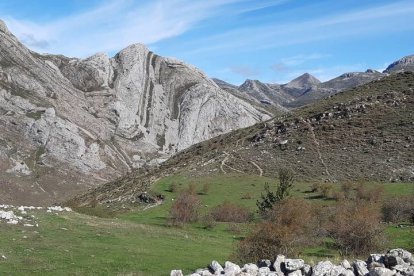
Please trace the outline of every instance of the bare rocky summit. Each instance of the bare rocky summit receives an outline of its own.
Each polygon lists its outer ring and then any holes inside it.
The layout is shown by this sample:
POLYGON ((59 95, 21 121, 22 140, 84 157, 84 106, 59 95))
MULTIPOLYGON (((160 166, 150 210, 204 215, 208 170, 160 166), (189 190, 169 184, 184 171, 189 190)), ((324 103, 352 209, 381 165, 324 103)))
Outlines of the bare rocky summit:
POLYGON ((388 66, 384 72, 385 73, 392 73, 408 71, 414 71, 414 55, 410 55, 410 56, 403 57, 403 58, 395 62, 388 66))
POLYGON ((116 178, 134 169, 161 162, 177 152, 197 143, 229 131, 249 126, 270 118, 271 113, 256 108, 244 100, 230 95, 221 89, 200 70, 175 59, 160 57, 141 44, 131 45, 111 58, 102 52, 86 59, 71 58, 59 55, 43 55, 30 51, 9 32, 4 22, 0 21, 0 176, 2 187, 0 201, 6 203, 25 203, 54 202, 90 187, 116 178))

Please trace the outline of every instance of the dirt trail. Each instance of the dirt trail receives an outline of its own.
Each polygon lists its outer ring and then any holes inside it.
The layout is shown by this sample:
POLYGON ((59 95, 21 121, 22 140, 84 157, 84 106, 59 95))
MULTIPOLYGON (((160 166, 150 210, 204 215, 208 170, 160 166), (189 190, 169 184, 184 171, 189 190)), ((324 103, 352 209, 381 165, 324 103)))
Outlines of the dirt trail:
POLYGON ((329 171, 327 166, 323 159, 323 157, 320 151, 320 144, 316 137, 313 126, 307 121, 302 118, 301 118, 303 123, 309 128, 312 138, 313 141, 316 146, 316 149, 318 154, 318 158, 324 167, 326 175, 328 176, 331 181, 333 180, 332 176, 329 171))
POLYGON ((224 166, 225 166, 230 169, 237 172, 244 174, 244 172, 234 168, 226 164, 226 162, 230 157, 231 155, 228 153, 224 151, 223 152, 226 156, 221 163, 220 168, 220 170, 224 173, 222 174, 226 174, 228 173, 224 170, 224 166))
POLYGON ((263 170, 258 164, 253 161, 250 161, 250 163, 254 165, 259 171, 259 176, 262 177, 263 175, 263 170))

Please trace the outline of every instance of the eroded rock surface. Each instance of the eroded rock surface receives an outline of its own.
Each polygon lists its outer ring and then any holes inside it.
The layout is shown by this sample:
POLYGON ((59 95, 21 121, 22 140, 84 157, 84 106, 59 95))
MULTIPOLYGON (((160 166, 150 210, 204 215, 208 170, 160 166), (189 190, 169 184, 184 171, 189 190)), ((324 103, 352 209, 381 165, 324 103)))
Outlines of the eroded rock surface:
POLYGON ((161 162, 177 152, 203 140, 268 119, 271 114, 257 109, 247 102, 223 91, 200 70, 177 60, 158 56, 141 44, 130 45, 112 58, 100 53, 85 59, 70 58, 56 55, 42 55, 32 52, 20 43, 8 30, 4 23, 0 21, 0 176, 3 182, 0 200, 6 203, 23 203, 54 202, 68 197, 87 188, 116 178, 134 169, 161 162))

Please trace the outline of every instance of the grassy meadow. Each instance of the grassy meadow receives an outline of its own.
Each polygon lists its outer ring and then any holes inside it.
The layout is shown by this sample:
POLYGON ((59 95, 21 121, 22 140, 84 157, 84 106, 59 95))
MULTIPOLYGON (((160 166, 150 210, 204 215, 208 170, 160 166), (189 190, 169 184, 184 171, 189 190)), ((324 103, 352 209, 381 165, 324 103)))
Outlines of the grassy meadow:
MULTIPOLYGON (((199 267, 204 267, 214 259, 220 262, 231 259, 236 245, 249 231, 253 227, 253 223, 218 223, 212 228, 205 228, 201 221, 180 227, 168 226, 169 210, 179 190, 194 185, 202 201, 201 215, 208 213, 212 208, 227 200, 247 207, 254 212, 257 208, 255 204, 261 193, 266 182, 272 185, 276 180, 263 177, 240 175, 220 175, 203 178, 190 178, 182 176, 172 176, 160 180, 153 186, 153 192, 165 195, 163 204, 148 209, 143 206, 127 207, 112 211, 103 206, 92 209, 80 209, 76 212, 53 214, 37 211, 33 212, 39 224, 38 228, 0 224, 0 255, 4 255, 7 259, 0 260, 0 275, 168 275, 171 269, 181 269, 188 273, 199 267), (171 192, 171 185, 175 186, 176 192, 171 192)), ((414 249, 414 229, 410 227, 400 228, 395 225, 388 225, 386 229, 387 241, 386 248, 402 247, 410 250, 414 249)), ((329 258, 335 260, 342 258, 329 240, 323 246, 304 248, 300 257, 311 262, 329 258)), ((292 196, 304 197, 315 204, 338 204, 335 200, 327 199, 311 192, 311 183, 296 183, 292 196)), ((384 197, 396 197, 414 192, 414 185, 410 183, 390 183, 386 184, 364 183, 371 187, 379 185, 384 186, 384 197)), ((335 183, 335 189, 340 189, 335 183)), ((260 220, 257 215, 254 220, 260 220)))

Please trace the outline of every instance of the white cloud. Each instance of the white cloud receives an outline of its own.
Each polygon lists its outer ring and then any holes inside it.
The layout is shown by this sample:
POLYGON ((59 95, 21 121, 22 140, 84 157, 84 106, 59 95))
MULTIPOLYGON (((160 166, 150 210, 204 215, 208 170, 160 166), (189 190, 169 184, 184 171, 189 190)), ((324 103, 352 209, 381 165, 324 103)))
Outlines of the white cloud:
POLYGON ((136 42, 149 44, 180 35, 195 27, 200 22, 224 12, 227 5, 249 2, 251 6, 254 1, 248 0, 217 0, 203 1, 181 0, 158 0, 143 2, 137 2, 130 0, 113 0, 105 2, 100 6, 80 14, 68 16, 51 22, 40 23, 3 16, 11 31, 20 39, 26 38, 25 42, 35 51, 61 53, 68 55, 85 57, 99 51, 114 52, 136 42))
POLYGON ((396 1, 392 3, 372 8, 366 8, 361 10, 344 12, 320 18, 310 19, 280 24, 276 23, 237 29, 216 35, 210 36, 195 42, 199 47, 192 45, 193 50, 189 53, 196 55, 205 52, 214 52, 225 51, 230 49, 234 52, 243 52, 256 51, 284 46, 305 44, 311 42, 360 35, 372 35, 397 32, 395 31, 413 30, 414 26, 411 22, 411 17, 414 12, 414 1, 396 1))

